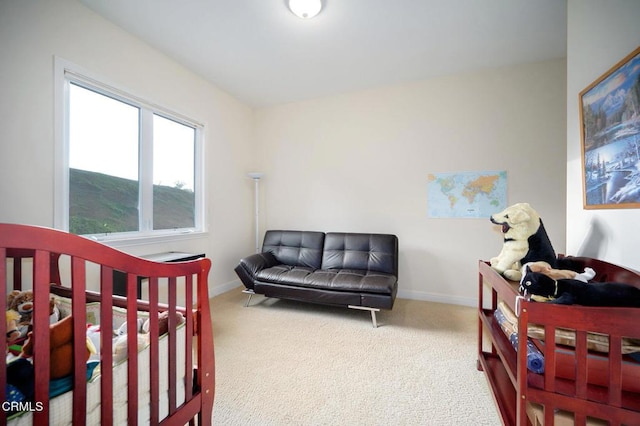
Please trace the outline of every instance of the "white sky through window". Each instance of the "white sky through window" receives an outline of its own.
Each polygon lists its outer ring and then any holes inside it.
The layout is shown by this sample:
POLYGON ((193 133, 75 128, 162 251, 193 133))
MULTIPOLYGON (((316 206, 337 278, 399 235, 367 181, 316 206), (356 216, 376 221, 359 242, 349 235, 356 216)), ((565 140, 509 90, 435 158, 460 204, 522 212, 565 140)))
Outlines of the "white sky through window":
POLYGON ((195 129, 168 119, 154 115, 154 139, 153 182, 157 185, 163 185, 172 187, 179 186, 184 189, 194 190, 194 167, 195 129))
MULTIPOLYGON (((69 122, 69 167, 138 181, 139 149, 139 108, 70 83, 69 122)), ((184 189, 194 190, 194 159, 195 129, 156 115, 154 119, 154 145, 153 176, 154 184, 173 187, 179 185, 184 189)))

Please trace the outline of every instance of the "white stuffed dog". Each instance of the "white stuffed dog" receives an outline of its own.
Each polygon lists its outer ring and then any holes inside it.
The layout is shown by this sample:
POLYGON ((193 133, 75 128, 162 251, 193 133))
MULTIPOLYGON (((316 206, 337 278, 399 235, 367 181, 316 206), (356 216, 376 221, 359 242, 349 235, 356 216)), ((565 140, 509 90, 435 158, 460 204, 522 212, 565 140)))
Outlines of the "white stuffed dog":
POLYGON ((528 262, 543 261, 555 266, 556 256, 538 213, 527 203, 517 203, 490 217, 491 222, 501 226, 504 237, 503 247, 499 255, 490 260, 491 267, 508 279, 515 281, 519 281, 522 275, 520 266, 528 262))

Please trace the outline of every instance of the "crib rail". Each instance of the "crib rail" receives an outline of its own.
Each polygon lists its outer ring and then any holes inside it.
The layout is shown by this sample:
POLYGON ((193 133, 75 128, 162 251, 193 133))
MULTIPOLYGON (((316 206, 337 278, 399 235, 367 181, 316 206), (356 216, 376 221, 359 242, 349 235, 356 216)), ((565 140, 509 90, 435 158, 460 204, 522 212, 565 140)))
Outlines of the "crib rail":
MULTIPOLYGON (((87 302, 100 301, 99 314, 101 327, 100 352, 100 423, 104 425, 115 424, 118 407, 114 406, 113 394, 126 393, 126 421, 130 426, 142 423, 176 425, 197 420, 199 425, 210 424, 214 397, 214 354, 207 280, 211 262, 205 258, 187 262, 159 263, 135 257, 88 239, 48 228, 0 223, 0 290, 6 294, 12 290, 33 289, 34 305, 32 322, 34 387, 33 398, 18 408, 29 410, 33 424, 48 425, 52 415, 50 393, 51 369, 49 351, 52 344, 49 331, 49 293, 72 298, 71 311, 73 335, 73 393, 72 424, 87 424, 88 395, 86 353, 87 302), (114 305, 126 309, 127 372, 126 389, 114 388, 113 357, 113 342, 110 334, 114 318, 114 305), (149 331, 149 367, 140 366, 138 359, 138 312, 147 312, 149 331), (114 271, 125 272, 127 279, 127 294, 125 298, 113 295, 114 271), (160 317, 161 312, 168 312, 167 352, 160 353, 160 317), (140 419, 142 388, 148 389, 148 418, 140 419), (145 300, 137 300, 138 277, 144 277, 145 300), (185 338, 179 340, 177 312, 183 313, 185 338), (168 369, 161 371, 161 358, 168 358, 168 369), (140 379, 142 373, 148 373, 149 381, 140 379), (166 381, 166 393, 160 386, 166 381), (167 400, 161 407, 160 400, 167 400), (184 398, 177 398, 183 392, 184 398)), ((6 401, 7 365, 5 358, 0 358, 0 401, 6 401)), ((0 410, 0 424, 7 424, 9 406, 3 405, 0 410)), ((7 309, 5 297, 0 297, 0 308, 7 309)), ((7 353, 7 343, 3 338, 0 347, 7 353)), ((5 323, 0 322, 0 332, 7 332, 5 323)))
MULTIPOLYGON (((518 399, 542 406, 544 411, 544 425, 553 425, 559 410, 573 417, 574 425, 586 425, 587 419, 599 419, 612 425, 629 424, 640 424, 640 395, 637 391, 637 383, 629 383, 630 377, 625 377, 626 367, 637 367, 625 362, 622 352, 622 337, 640 339, 640 328, 637 321, 640 310, 635 308, 608 308, 556 305, 523 301, 519 317, 518 330, 527 330, 528 324, 538 324, 545 328, 545 342, 540 344, 545 365, 543 374, 536 374, 526 371, 526 339, 521 339, 518 351, 518 399), (609 353, 604 355, 590 352, 587 347, 587 332, 607 335, 609 342, 609 353), (576 330, 576 348, 569 348, 556 344, 555 332, 559 328, 576 330)), ((518 424, 525 424, 527 404, 520 404, 518 424)))

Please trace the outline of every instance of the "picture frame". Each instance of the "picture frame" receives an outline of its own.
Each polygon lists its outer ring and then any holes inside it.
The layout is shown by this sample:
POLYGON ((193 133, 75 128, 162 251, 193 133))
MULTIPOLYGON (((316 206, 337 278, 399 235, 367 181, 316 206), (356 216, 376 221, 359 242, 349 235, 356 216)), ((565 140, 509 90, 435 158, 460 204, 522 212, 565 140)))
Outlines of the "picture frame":
POLYGON ((581 132, 581 151, 583 179, 583 205, 585 209, 605 209, 640 208, 640 46, 578 94, 579 101, 581 132))

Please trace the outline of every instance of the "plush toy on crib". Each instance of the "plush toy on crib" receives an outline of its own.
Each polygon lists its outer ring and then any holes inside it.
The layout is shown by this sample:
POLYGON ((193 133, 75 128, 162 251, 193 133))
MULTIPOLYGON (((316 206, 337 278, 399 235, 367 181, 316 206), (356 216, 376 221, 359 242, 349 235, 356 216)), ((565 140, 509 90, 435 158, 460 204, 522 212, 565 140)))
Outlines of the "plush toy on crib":
MULTIPOLYGON (((113 340, 113 364, 118 363, 127 358, 127 322, 125 321, 118 329, 113 331, 115 336, 113 340)), ((136 325, 136 333, 137 351, 140 351, 149 344, 148 334, 142 334, 142 326, 144 322, 144 319, 138 317, 136 325)))
POLYGON ((7 295, 7 309, 13 310, 19 313, 20 317, 17 326, 20 333, 20 337, 25 337, 32 323, 32 316, 34 296, 31 290, 22 291, 14 290, 7 295))
MULTIPOLYGON (((522 268, 522 278, 520 282, 519 292, 524 293, 529 293, 523 284, 526 278, 528 273, 540 273, 555 280, 562 279, 574 279, 586 283, 595 277, 595 271, 591 268, 588 267, 581 273, 566 269, 555 269, 551 267, 551 265, 543 261, 525 263, 522 268)), ((554 299, 551 297, 546 297, 536 294, 531 294, 531 298, 535 301, 540 302, 545 302, 554 299)))
MULTIPOLYGON (((32 379, 33 377, 33 366, 27 360, 23 363, 21 359, 17 359, 12 362, 8 360, 6 375, 6 382, 5 393, 7 402, 19 402, 24 401, 31 397, 33 393, 32 379)), ((7 348, 9 352, 9 346, 18 339, 20 338, 20 332, 18 329, 18 322, 20 319, 20 314, 14 310, 6 310, 6 328, 7 332, 6 336, 7 348)))
POLYGON ((20 319, 20 314, 14 310, 10 309, 6 311, 6 335, 7 349, 10 344, 17 340, 20 336, 20 332, 18 328, 18 322, 20 319))
MULTIPOLYGON (((161 336, 167 333, 169 328, 169 311, 164 311, 159 314, 158 318, 158 322, 159 336, 161 336)), ((182 324, 184 321, 184 316, 179 312, 175 312, 176 326, 182 324)), ((148 333, 150 328, 150 322, 148 319, 143 323, 142 328, 143 332, 148 333)))
MULTIPOLYGON (((18 329, 20 332, 20 337, 25 337, 30 330, 32 322, 34 299, 33 290, 28 290, 22 291, 14 290, 7 295, 7 309, 14 310, 20 314, 20 319, 18 323, 18 329)), ((60 315, 55 298, 54 296, 50 296, 49 308, 50 314, 50 325, 58 321, 60 315)))
POLYGON ((503 246, 499 255, 490 260, 491 267, 506 278, 518 282, 522 276, 520 269, 522 264, 534 261, 544 261, 550 264, 554 264, 556 260, 555 252, 538 213, 527 203, 517 203, 496 214, 492 215, 490 219, 492 223, 500 225, 504 237, 503 246))
MULTIPOLYGON (((125 322, 114 332, 118 337, 114 338, 113 349, 113 362, 116 363, 126 359, 127 355, 127 323, 125 322)), ((143 320, 139 318, 137 324, 137 350, 140 351, 150 344, 150 337, 149 333, 150 329, 150 323, 149 319, 143 320)), ((167 333, 169 328, 169 311, 164 311, 158 314, 158 335, 161 336, 167 333)), ((180 312, 175 312, 176 325, 181 325, 184 321, 184 317, 180 312)))
MULTIPOLYGON (((73 317, 69 316, 50 326, 50 345, 49 349, 50 365, 50 379, 58 379, 72 374, 74 366, 73 359, 73 317)), ((22 356, 27 358, 33 356, 33 332, 29 332, 28 338, 23 347, 22 356)), ((85 361, 89 359, 92 347, 85 336, 85 342, 87 342, 85 361)))
POLYGON ((528 293, 548 299, 549 303, 562 304, 577 304, 587 306, 630 307, 640 307, 640 289, 628 284, 615 282, 596 282, 588 283, 575 279, 554 279, 539 272, 533 272, 528 267, 522 281, 521 288, 528 293))

